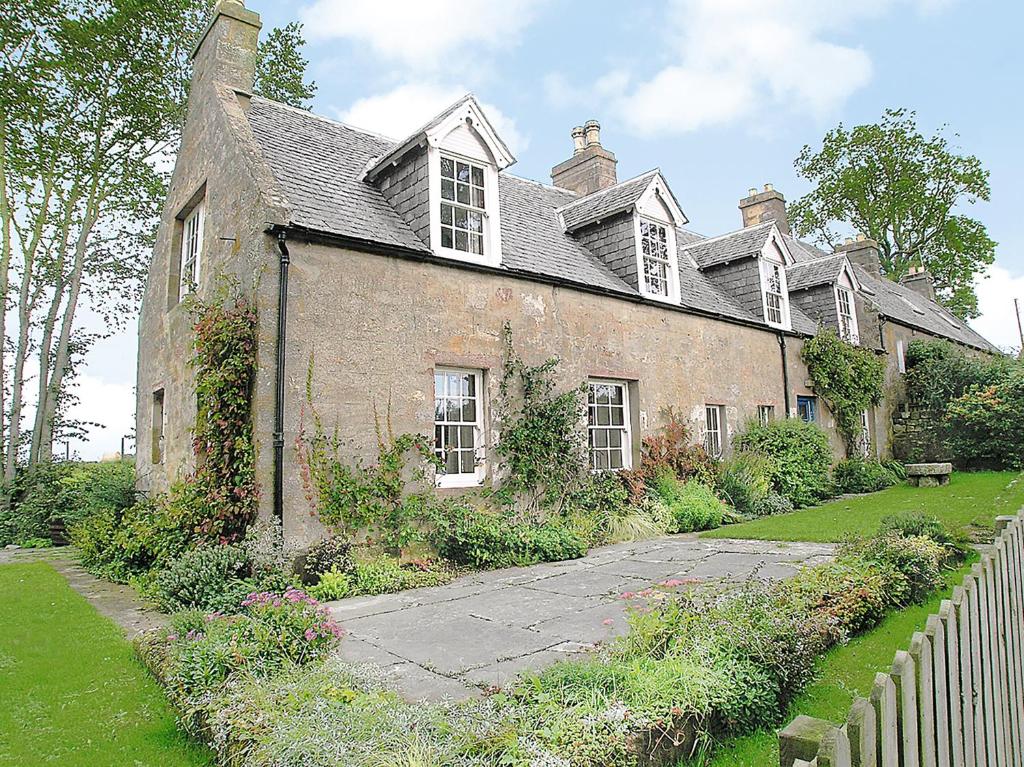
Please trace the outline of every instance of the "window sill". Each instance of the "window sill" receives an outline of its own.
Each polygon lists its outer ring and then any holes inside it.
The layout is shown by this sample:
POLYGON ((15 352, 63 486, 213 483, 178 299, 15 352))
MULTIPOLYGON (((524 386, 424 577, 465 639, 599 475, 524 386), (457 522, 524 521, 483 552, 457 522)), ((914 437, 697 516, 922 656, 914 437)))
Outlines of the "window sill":
POLYGON ((641 290, 640 295, 644 298, 654 301, 671 305, 679 305, 680 300, 678 295, 672 295, 666 296, 659 294, 648 293, 641 290))
POLYGON ((500 255, 496 258, 493 256, 480 256, 476 254, 469 253, 451 248, 440 247, 435 250, 435 254, 439 257, 458 261, 486 266, 497 267, 501 265, 500 255))
POLYGON ((479 487, 483 485, 484 481, 482 477, 475 475, 444 475, 435 478, 435 487, 439 489, 451 489, 479 487))

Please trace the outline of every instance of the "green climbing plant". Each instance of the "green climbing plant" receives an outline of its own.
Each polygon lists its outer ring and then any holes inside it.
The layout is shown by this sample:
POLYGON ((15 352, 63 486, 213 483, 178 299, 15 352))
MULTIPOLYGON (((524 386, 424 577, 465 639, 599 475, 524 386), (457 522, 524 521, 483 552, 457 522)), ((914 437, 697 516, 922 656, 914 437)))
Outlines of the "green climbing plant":
POLYGON ((828 405, 836 421, 837 427, 846 442, 848 452, 852 453, 861 434, 861 416, 864 410, 879 403, 882 397, 885 369, 884 359, 869 349, 854 346, 842 340, 832 328, 824 328, 803 345, 801 356, 808 369, 815 391, 828 405))

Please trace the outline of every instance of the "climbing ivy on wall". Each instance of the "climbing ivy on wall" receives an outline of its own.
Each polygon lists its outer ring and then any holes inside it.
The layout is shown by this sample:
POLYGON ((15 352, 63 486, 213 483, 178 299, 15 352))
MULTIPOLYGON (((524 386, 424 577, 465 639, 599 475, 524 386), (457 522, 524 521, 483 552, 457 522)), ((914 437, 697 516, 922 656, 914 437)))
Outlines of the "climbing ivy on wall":
POLYGON ((840 339, 832 328, 824 328, 813 338, 805 342, 800 355, 808 369, 815 391, 828 405, 836 420, 837 427, 846 442, 848 452, 852 454, 861 435, 861 416, 863 411, 881 401, 885 370, 884 359, 869 349, 854 346, 840 339))
POLYGON ((233 281, 223 279, 218 289, 208 302, 193 296, 188 299, 194 322, 193 354, 190 363, 196 375, 197 412, 193 433, 193 448, 196 464, 195 472, 175 489, 173 503, 203 537, 228 541, 239 539, 256 515, 259 490, 255 475, 255 448, 252 419, 252 399, 257 360, 257 313, 253 302, 241 294, 233 281))
POLYGON ((553 357, 536 366, 526 365, 514 349, 510 325, 506 322, 503 328, 504 356, 498 410, 501 433, 495 449, 502 463, 503 480, 499 493, 503 500, 524 502, 528 508, 555 507, 587 477, 589 467, 586 440, 586 382, 565 391, 556 392, 555 372, 560 361, 553 357))

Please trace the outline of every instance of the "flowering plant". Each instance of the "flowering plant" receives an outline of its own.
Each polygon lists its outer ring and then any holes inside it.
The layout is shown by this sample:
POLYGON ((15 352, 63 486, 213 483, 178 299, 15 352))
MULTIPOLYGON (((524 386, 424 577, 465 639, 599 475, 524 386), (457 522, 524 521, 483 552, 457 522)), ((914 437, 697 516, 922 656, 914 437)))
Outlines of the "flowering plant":
POLYGON ((345 632, 330 616, 326 608, 303 591, 292 588, 281 593, 265 592, 252 593, 242 603, 243 612, 253 620, 253 629, 261 640, 269 644, 275 644, 283 657, 300 664, 330 652, 345 632))

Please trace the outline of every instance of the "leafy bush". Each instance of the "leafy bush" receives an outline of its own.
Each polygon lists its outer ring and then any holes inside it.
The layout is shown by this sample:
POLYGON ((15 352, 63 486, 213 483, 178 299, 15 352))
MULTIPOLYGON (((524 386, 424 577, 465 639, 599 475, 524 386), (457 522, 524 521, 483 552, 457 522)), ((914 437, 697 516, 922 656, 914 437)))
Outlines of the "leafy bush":
POLYGON ((436 520, 436 528, 432 535, 436 548, 441 556, 457 564, 480 568, 486 568, 527 565, 543 561, 555 561, 578 558, 585 554, 586 548, 583 542, 567 528, 551 524, 539 525, 518 522, 505 514, 492 513, 466 506, 452 506, 436 520))
POLYGON ((947 530, 935 516, 915 512, 905 512, 900 514, 886 516, 881 522, 879 534, 893 533, 905 537, 925 537, 935 542, 946 551, 944 566, 949 567, 957 566, 966 559, 971 549, 966 536, 962 534, 954 534, 947 530))
POLYGON ((775 492, 769 492, 755 503, 752 513, 754 517, 772 516, 770 515, 789 513, 793 511, 794 507, 792 503, 787 497, 775 492))
POLYGON ((884 465, 877 461, 866 460, 861 458, 840 460, 833 469, 833 482, 838 493, 868 493, 884 489, 898 483, 899 479, 884 465))
POLYGON ((249 578, 251 563, 245 548, 232 545, 224 546, 204 545, 186 553, 157 573, 153 585, 153 593, 161 609, 167 612, 196 609, 208 612, 234 613, 239 610, 243 599, 257 587, 249 578))
POLYGON ((669 532, 680 533, 711 529, 721 525, 726 515, 726 506, 715 494, 711 487, 696 480, 681 481, 672 473, 663 471, 655 479, 655 491, 667 507, 669 515, 669 532))
POLYGON ((884 533, 868 539, 847 544, 844 549, 846 553, 891 570, 895 575, 888 585, 888 594, 895 604, 900 607, 923 602, 931 592, 943 584, 941 572, 947 553, 938 543, 924 536, 914 536, 906 537, 897 533, 884 533))
POLYGON ((770 421, 766 424, 749 423, 744 432, 737 436, 734 444, 738 450, 759 454, 769 459, 771 485, 775 491, 785 496, 798 508, 815 504, 829 495, 829 471, 832 460, 832 451, 826 434, 817 425, 794 418, 770 421))
POLYGON ((1000 383, 975 387, 948 404, 945 422, 948 442, 959 464, 974 467, 1024 469, 1024 368, 1016 368, 1000 383))
POLYGON ((652 483, 656 476, 668 470, 681 479, 696 479, 707 484, 713 484, 717 474, 717 463, 702 446, 692 442, 689 428, 684 416, 671 407, 664 412, 666 423, 658 433, 643 437, 641 467, 633 472, 626 472, 628 484, 639 489, 652 483))
POLYGON ((239 674, 261 679, 293 664, 305 664, 324 657, 335 647, 343 632, 320 605, 301 591, 291 590, 282 593, 254 593, 242 602, 243 613, 230 616, 205 615, 195 610, 176 615, 170 627, 142 634, 136 645, 141 655, 167 686, 169 695, 181 712, 183 723, 192 734, 201 734, 204 710, 214 692, 232 676, 239 674))
POLYGON ((354 566, 350 542, 338 536, 332 536, 318 541, 309 547, 305 558, 304 573, 310 581, 315 582, 323 574, 334 571, 340 573, 351 572, 354 566))
POLYGON ((118 512, 135 502, 134 466, 129 460, 97 463, 56 462, 38 464, 29 469, 19 470, 11 486, 2 488, 3 492, 11 498, 10 507, 0 510, 0 544, 17 543, 24 545, 29 538, 49 537, 49 522, 58 519, 71 524, 103 511, 118 512))
POLYGON ((353 578, 351 573, 337 570, 330 570, 320 574, 317 583, 311 586, 307 590, 310 595, 319 601, 332 601, 342 599, 353 595, 353 578))
POLYGON ((721 494, 739 513, 750 516, 760 516, 757 510, 771 492, 771 484, 772 468, 770 459, 760 454, 745 452, 741 452, 722 463, 719 470, 717 488, 721 494))

